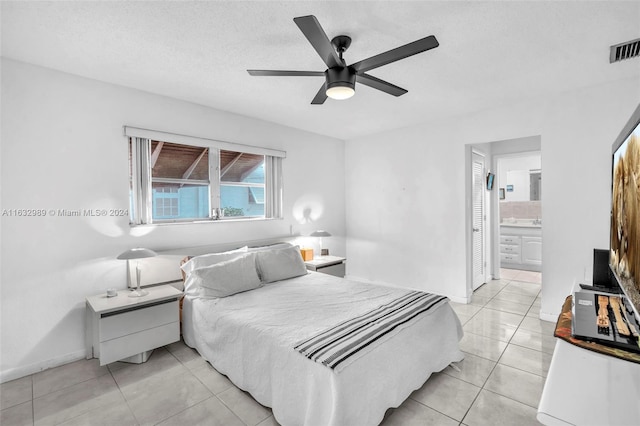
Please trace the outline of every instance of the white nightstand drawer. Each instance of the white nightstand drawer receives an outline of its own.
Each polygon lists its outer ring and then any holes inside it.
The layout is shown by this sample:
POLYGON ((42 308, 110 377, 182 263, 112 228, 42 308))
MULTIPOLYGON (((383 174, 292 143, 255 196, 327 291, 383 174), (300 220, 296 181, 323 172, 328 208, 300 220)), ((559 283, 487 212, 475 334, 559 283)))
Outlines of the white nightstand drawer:
POLYGON ((139 308, 133 307, 132 309, 110 314, 104 314, 100 320, 100 341, 102 342, 146 330, 166 324, 179 321, 179 309, 177 300, 172 300, 154 305, 140 306, 139 308))
POLYGON ((104 365, 130 356, 133 354, 144 352, 150 350, 172 343, 180 339, 180 327, 178 321, 171 323, 106 341, 100 343, 100 365, 104 365))
POLYGON ((319 267, 315 271, 319 272, 339 277, 344 277, 346 272, 345 263, 340 263, 338 264, 331 265, 327 266, 319 267))

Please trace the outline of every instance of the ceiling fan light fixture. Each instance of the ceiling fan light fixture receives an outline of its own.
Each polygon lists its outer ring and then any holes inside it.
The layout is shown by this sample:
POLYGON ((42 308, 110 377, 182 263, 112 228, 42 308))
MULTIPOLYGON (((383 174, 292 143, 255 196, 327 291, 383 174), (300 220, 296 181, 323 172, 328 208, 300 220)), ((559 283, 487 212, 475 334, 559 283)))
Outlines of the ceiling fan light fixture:
POLYGON ((354 88, 347 85, 338 84, 330 87, 326 90, 326 95, 330 98, 337 100, 344 100, 349 98, 353 96, 355 92, 354 88))
POLYGON ((326 95, 330 98, 337 100, 343 100, 352 97, 355 93, 355 85, 356 75, 355 71, 347 67, 337 67, 335 68, 331 68, 326 71, 326 95))

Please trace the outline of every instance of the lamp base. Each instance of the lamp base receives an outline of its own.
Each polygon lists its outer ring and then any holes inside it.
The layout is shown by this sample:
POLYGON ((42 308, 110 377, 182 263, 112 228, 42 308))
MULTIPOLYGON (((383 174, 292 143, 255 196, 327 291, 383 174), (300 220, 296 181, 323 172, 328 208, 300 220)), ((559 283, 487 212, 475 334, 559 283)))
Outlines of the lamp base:
POLYGON ((138 289, 136 289, 129 294, 129 297, 142 297, 147 295, 150 293, 146 290, 138 289))

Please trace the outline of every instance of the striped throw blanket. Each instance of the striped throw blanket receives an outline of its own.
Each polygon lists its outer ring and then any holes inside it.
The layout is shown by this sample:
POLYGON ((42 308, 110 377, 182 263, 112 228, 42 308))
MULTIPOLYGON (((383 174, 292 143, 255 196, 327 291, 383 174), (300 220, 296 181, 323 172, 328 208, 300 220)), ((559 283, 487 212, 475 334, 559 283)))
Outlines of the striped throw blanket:
POLYGON ((313 361, 320 363, 337 372, 349 360, 383 337, 388 335, 415 318, 447 300, 447 297, 416 291, 411 291, 389 302, 359 316, 345 321, 334 326, 296 344, 293 348, 313 361))

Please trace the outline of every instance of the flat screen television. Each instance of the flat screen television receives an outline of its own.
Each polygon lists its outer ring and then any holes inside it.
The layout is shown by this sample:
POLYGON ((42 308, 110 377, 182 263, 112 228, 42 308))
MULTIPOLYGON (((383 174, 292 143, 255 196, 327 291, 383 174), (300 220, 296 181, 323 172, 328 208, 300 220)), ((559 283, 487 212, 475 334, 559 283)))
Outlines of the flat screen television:
POLYGON ((632 304, 636 317, 640 319, 640 171, 640 104, 635 111, 612 146, 612 177, 610 249, 609 264, 614 278, 632 304))

